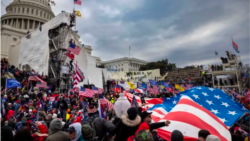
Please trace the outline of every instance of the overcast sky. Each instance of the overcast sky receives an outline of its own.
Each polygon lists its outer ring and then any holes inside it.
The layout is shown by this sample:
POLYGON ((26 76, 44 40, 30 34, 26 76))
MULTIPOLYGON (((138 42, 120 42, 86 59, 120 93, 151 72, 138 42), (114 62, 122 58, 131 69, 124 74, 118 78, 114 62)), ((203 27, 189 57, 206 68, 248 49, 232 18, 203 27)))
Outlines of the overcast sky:
MULTIPOLYGON (((249 17, 250 8, 249 0, 214 0, 210 1, 192 0, 82 0, 82 6, 76 5, 75 8, 81 12, 82 17, 77 19, 77 29, 84 44, 92 45, 93 50, 92 55, 101 57, 103 61, 129 56, 129 46, 131 46, 131 57, 142 59, 148 61, 154 61, 166 58, 173 63, 177 63, 177 66, 183 66, 195 64, 208 64, 219 63, 219 57, 226 55, 224 51, 228 50, 239 55, 244 63, 249 63, 249 26, 250 22, 249 17), (231 36, 238 45, 240 52, 239 54, 235 52, 232 46, 231 36), (215 57, 215 51, 218 51, 219 55, 215 57)), ((55 0, 56 6, 51 7, 56 15, 63 11, 71 12, 73 8, 72 0, 55 0)), ((3 4, 8 5, 12 0, 2 0, 3 4)), ((5 13, 4 5, 1 5, 1 14, 5 13)))

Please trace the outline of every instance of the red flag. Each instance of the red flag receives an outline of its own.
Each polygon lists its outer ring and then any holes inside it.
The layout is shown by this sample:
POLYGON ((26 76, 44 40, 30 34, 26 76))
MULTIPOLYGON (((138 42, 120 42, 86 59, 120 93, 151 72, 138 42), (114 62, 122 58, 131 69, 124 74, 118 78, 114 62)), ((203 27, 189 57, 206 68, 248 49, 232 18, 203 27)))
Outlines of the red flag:
POLYGON ((66 52, 68 53, 64 54, 72 60, 74 60, 74 54, 69 51, 66 52))

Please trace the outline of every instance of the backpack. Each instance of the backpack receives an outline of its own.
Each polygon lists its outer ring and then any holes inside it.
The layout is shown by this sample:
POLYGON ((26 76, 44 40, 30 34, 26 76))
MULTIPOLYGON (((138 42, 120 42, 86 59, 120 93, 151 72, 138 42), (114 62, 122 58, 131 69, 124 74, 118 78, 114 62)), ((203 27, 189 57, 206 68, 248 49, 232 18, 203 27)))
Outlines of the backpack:
POLYGON ((94 123, 95 119, 93 122, 87 124, 83 124, 82 127, 82 131, 83 139, 87 141, 98 141, 98 138, 96 136, 96 132, 94 127, 94 123))
MULTIPOLYGON (((95 122, 97 118, 95 120, 90 123, 84 124, 82 126, 82 131, 83 139, 86 141, 99 141, 98 137, 96 137, 96 131, 94 126, 94 122, 95 122)), ((105 136, 100 140, 103 141, 107 141, 107 136, 105 136)))

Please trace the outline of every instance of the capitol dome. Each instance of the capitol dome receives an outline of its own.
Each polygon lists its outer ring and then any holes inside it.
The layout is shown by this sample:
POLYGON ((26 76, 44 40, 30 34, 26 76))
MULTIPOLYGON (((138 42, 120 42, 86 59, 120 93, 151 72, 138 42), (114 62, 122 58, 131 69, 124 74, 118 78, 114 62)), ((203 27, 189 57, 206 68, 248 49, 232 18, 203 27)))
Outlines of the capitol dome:
POLYGON ((40 25, 41 25, 49 20, 54 17, 54 13, 53 13, 49 4, 47 0, 14 0, 11 4, 6 7, 6 14, 1 17, 2 26, 3 25, 7 24, 14 28, 21 29, 29 30, 30 29, 35 29, 40 25))
POLYGON ((21 38, 29 31, 32 31, 51 19, 55 16, 48 1, 49 0, 14 0, 11 4, 6 7, 6 14, 4 14, 1 18, 1 46, 2 44, 1 53, 2 57, 8 58, 9 52, 10 49, 19 43, 21 38))

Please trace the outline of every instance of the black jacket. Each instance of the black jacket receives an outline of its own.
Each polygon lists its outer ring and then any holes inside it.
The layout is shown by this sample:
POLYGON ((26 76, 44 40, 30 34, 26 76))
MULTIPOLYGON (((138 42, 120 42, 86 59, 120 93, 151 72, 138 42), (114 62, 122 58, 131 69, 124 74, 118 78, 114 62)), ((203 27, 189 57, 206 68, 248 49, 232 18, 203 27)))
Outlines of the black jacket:
POLYGON ((96 118, 94 124, 95 129, 96 133, 96 137, 97 136, 99 141, 103 141, 102 140, 107 132, 112 135, 116 134, 115 133, 115 125, 105 119, 101 118, 96 118))
POLYGON ((122 115, 124 116, 121 116, 120 120, 117 122, 115 132, 116 132, 116 136, 115 141, 127 141, 128 137, 129 137, 135 134, 135 133, 138 129, 141 122, 141 118, 138 114, 137 116, 134 120, 130 120, 126 115, 122 115))
POLYGON ((90 116, 86 119, 87 120, 82 123, 84 124, 91 124, 95 119, 99 117, 99 111, 98 110, 94 113, 89 113, 88 116, 90 116))
POLYGON ((61 100, 59 101, 58 102, 57 108, 59 109, 66 110, 68 109, 68 106, 65 100, 61 100))
POLYGON ((165 122, 157 122, 159 123, 154 123, 148 124, 150 128, 150 131, 152 131, 152 130, 160 128, 165 126, 165 122))

